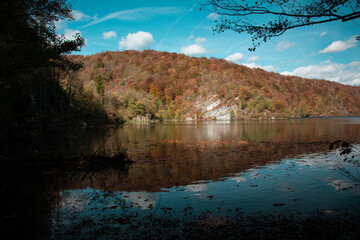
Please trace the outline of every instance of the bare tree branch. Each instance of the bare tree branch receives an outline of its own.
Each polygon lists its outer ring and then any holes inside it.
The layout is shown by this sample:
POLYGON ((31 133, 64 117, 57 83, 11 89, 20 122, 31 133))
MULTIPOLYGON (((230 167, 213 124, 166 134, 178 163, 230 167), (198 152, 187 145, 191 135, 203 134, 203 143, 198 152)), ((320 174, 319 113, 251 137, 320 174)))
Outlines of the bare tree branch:
POLYGON ((216 25, 212 30, 219 33, 230 30, 240 33, 245 32, 252 36, 253 47, 248 49, 253 52, 262 42, 266 42, 270 39, 281 35, 288 30, 301 27, 308 26, 330 22, 340 21, 345 22, 360 18, 360 0, 311 0, 307 1, 299 0, 204 0, 201 4, 201 9, 207 11, 218 14, 221 18, 215 21, 216 25))

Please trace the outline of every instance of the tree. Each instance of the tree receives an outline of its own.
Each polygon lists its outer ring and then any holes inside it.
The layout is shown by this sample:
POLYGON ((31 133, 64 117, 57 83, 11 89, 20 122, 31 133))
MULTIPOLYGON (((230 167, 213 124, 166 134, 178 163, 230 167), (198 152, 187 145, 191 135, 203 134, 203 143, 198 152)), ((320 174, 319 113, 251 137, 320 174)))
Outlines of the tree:
POLYGON ((50 66, 75 67, 79 66, 72 66, 72 63, 62 58, 62 54, 68 54, 81 48, 84 44, 84 39, 78 34, 74 36, 74 40, 68 40, 63 36, 59 36, 55 31, 55 22, 64 19, 72 19, 70 5, 66 4, 66 0, 14 0, 2 2, 0 6, 1 32, 0 34, 1 74, 9 75, 13 75, 14 71, 17 73, 24 72, 32 72, 35 68, 50 66))
POLYGON ((76 71, 82 65, 68 60, 62 56, 80 49, 84 44, 84 40, 79 34, 75 35, 73 40, 69 40, 55 33, 55 22, 64 19, 72 19, 71 12, 71 6, 64 0, 12 0, 10 1, 1 1, 0 6, 0 118, 1 141, 10 144, 11 140, 5 139, 14 136, 21 140, 26 132, 32 135, 51 121, 58 121, 65 118, 64 109, 68 106, 68 101, 59 83, 59 68, 76 71))
POLYGON ((215 20, 216 25, 213 31, 220 33, 226 30, 232 30, 238 33, 246 32, 252 36, 253 47, 248 49, 253 52, 262 42, 266 42, 270 39, 281 35, 288 30, 322 23, 340 21, 345 22, 360 18, 360 0, 266 0, 203 0, 201 9, 215 13, 220 16, 220 20, 215 20))
POLYGON ((96 83, 96 92, 100 95, 102 102, 103 103, 104 103, 105 91, 104 81, 101 76, 102 75, 98 75, 95 81, 96 83))

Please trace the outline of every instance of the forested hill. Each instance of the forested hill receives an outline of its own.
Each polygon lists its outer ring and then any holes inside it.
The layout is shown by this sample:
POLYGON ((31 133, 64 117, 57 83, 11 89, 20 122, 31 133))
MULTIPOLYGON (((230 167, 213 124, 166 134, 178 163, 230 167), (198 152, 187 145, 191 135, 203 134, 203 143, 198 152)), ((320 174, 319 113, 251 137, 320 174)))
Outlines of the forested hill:
POLYGON ((77 55, 68 56, 71 60, 83 62, 84 67, 76 73, 68 73, 64 75, 62 84, 69 95, 80 100, 84 104, 102 105, 106 110, 111 118, 119 120, 138 119, 256 119, 329 116, 349 116, 360 115, 360 87, 348 86, 324 80, 303 79, 299 77, 285 76, 260 69, 251 69, 244 66, 228 62, 222 59, 189 57, 182 54, 155 51, 151 50, 139 51, 132 50, 120 52, 105 52, 85 57, 77 55))

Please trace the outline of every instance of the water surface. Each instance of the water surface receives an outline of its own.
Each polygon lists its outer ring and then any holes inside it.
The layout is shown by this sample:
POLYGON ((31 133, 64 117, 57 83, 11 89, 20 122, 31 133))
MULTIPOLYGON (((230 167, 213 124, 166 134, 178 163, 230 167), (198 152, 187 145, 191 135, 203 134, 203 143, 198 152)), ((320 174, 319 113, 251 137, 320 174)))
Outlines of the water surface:
MULTIPOLYGON (((44 227, 49 238, 61 238, 65 236, 88 236, 96 231, 105 238, 122 231, 130 231, 135 222, 154 217, 177 219, 185 221, 203 216, 217 216, 262 215, 267 214, 278 215, 291 214, 301 217, 318 212, 329 215, 335 215, 354 211, 354 207, 359 207, 359 170, 350 162, 344 160, 339 151, 328 149, 331 142, 339 139, 353 143, 354 160, 359 159, 360 118, 321 118, 319 119, 305 119, 262 121, 220 121, 141 123, 127 124, 117 128, 111 128, 102 134, 103 138, 72 137, 68 139, 68 145, 74 153, 81 148, 90 151, 96 151, 100 148, 109 154, 120 146, 127 149, 128 153, 136 163, 121 170, 115 169, 87 172, 81 171, 55 172, 42 170, 35 173, 21 172, 22 177, 6 188, 20 188, 19 192, 10 192, 18 198, 29 194, 31 209, 38 208, 46 222, 44 227), (45 203, 41 206, 36 205, 40 202, 45 203)), ((95 135, 88 129, 87 134, 95 135)), ((23 205, 24 211, 29 210, 23 205)))

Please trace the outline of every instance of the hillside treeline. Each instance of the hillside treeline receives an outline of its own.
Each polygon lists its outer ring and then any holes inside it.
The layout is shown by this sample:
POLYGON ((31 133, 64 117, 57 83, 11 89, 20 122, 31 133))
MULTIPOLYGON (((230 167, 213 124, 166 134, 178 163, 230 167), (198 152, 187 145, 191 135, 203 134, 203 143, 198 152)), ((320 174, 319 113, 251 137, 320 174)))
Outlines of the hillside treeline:
POLYGON ((104 52, 89 56, 74 55, 68 57, 71 61, 83 63, 83 68, 77 72, 64 73, 62 77, 62 84, 70 98, 76 99, 84 105, 102 105, 110 118, 116 121, 136 120, 189 119, 253 119, 334 116, 349 116, 360 115, 360 87, 348 86, 325 80, 304 79, 299 77, 285 76, 260 69, 253 69, 220 59, 190 57, 180 54, 149 50, 141 51, 129 50, 121 52, 104 52))

